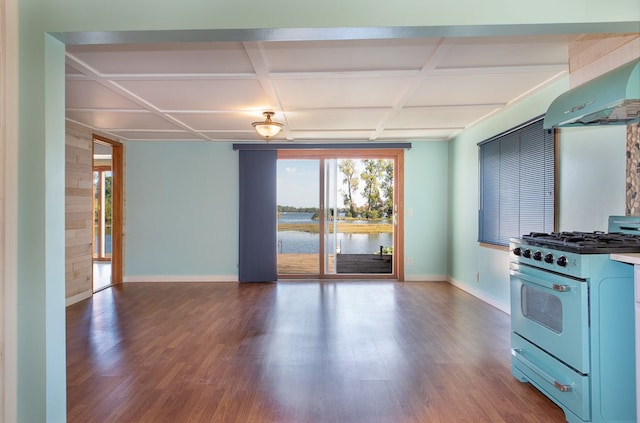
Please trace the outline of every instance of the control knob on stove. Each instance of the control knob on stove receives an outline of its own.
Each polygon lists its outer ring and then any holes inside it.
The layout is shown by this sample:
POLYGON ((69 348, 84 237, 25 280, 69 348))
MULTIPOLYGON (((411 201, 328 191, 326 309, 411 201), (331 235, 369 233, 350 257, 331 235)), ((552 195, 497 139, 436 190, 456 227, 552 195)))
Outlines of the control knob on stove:
POLYGON ((560 266, 565 267, 567 264, 567 258, 564 256, 560 256, 557 260, 557 264, 560 266))
POLYGON ((533 255, 533 259, 537 261, 541 261, 542 259, 542 252, 538 251, 536 251, 533 255))
POLYGON ((522 254, 523 257, 527 258, 531 258, 531 251, 530 249, 526 249, 522 254))
POLYGON ((513 249, 513 254, 517 256, 520 256, 522 253, 522 251, 520 247, 517 247, 513 249))
POLYGON ((549 264, 552 264, 554 262, 554 258, 552 254, 550 253, 549 253, 544 256, 544 261, 549 264))

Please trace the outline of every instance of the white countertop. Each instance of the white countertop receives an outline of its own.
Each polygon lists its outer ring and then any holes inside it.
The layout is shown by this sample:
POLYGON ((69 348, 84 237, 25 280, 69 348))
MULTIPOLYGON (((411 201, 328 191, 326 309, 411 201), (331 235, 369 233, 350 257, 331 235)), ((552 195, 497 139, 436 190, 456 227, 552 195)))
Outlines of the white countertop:
POLYGON ((621 253, 619 254, 610 254, 611 261, 612 260, 614 260, 627 263, 636 265, 640 265, 640 253, 621 253))

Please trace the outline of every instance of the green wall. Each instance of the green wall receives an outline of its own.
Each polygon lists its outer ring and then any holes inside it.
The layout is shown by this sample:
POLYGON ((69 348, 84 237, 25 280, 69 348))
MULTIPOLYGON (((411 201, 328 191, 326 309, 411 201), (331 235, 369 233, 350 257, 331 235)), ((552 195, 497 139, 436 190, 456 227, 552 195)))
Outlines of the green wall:
POLYGON ((422 142, 418 141, 412 143, 412 148, 405 153, 405 242, 404 246, 405 266, 405 280, 444 280, 447 273, 447 244, 448 198, 449 194, 447 181, 448 177, 448 144, 444 142, 422 142), (413 263, 409 265, 410 258, 413 263))
MULTIPOLYGON (((494 0, 480 3, 475 0, 448 2, 417 0, 399 0, 392 3, 373 3, 363 0, 344 1, 334 0, 312 3, 289 0, 276 0, 267 4, 253 0, 187 0, 179 2, 155 0, 124 1, 66 0, 19 0, 19 70, 18 221, 17 303, 18 315, 18 380, 16 390, 18 395, 17 404, 7 405, 17 408, 18 422, 63 422, 66 418, 65 402, 64 271, 64 84, 63 45, 51 39, 46 33, 56 33, 57 38, 66 42, 128 42, 135 41, 286 38, 291 39, 385 37, 410 36, 539 34, 557 32, 600 32, 633 31, 640 18, 640 7, 636 0, 615 0, 604 3, 587 0, 542 0, 525 4, 494 0), (209 30, 235 28, 286 28, 281 30, 242 32, 122 32, 114 34, 107 31, 172 30, 209 30), (106 31, 87 34, 81 31, 106 31), (361 27, 381 27, 374 30, 361 27)), ((452 255, 472 250, 457 228, 471 225, 465 219, 452 219, 449 224, 456 239, 449 251, 450 268, 460 280, 467 280, 468 267, 452 259, 452 255)), ((455 144, 449 151, 449 174, 456 177, 454 185, 462 190, 449 204, 469 206, 456 197, 472 191, 460 183, 457 171, 469 172, 457 166, 458 154, 463 161, 469 160, 469 152, 455 144)))
MULTIPOLYGON (((436 34, 445 27, 454 35, 467 35, 480 32, 491 34, 524 33, 528 30, 517 26, 531 24, 540 25, 530 30, 538 33, 571 31, 567 24, 587 25, 591 23, 599 23, 599 33, 609 29, 603 23, 638 21, 640 8, 635 0, 611 0, 607 2, 597 2, 590 0, 539 0, 535 2, 506 2, 502 0, 459 0, 451 2, 428 0, 397 0, 393 2, 372 2, 368 0, 326 0, 322 2, 303 2, 292 0, 273 0, 268 3, 251 0, 188 0, 180 2, 149 0, 128 1, 118 0, 106 2, 79 0, 22 0, 42 10, 48 31, 97 31, 157 29, 270 28, 341 28, 344 38, 360 34, 352 28, 372 27, 405 27, 409 26, 436 27, 426 32, 436 34)), ((398 33, 391 28, 385 32, 386 36, 398 33)), ((305 37, 304 31, 296 33, 298 37, 305 37)))
POLYGON ((30 33, 20 26, 20 40, 33 47, 27 51, 20 49, 20 84, 18 166, 18 202, 17 329, 18 419, 22 422, 41 422, 55 415, 58 419, 66 414, 65 293, 65 233, 64 112, 60 99, 64 99, 64 56, 64 45, 54 38, 43 33, 37 34, 30 33), (45 121, 49 131, 45 131, 45 121))
MULTIPOLYGON (((481 141, 544 113, 551 101, 568 88, 568 77, 465 132, 449 144, 449 185, 451 194, 449 205, 449 230, 448 273, 453 283, 505 311, 509 311, 509 252, 480 246, 477 241, 478 227, 478 162, 477 143, 481 141)), ((557 194, 558 230, 606 231, 608 215, 624 214, 625 198, 626 125, 610 127, 561 129, 558 136, 557 181, 557 194)))
MULTIPOLYGON (((125 281, 152 280, 237 280, 238 242, 238 153, 232 150, 231 143, 179 142, 128 142, 125 149, 127 167, 125 181, 126 202, 125 281)), ((448 148, 446 142, 414 142, 412 148, 405 152, 405 256, 413 258, 413 264, 404 268, 408 280, 444 279, 446 274, 447 206, 448 190, 447 183, 448 148)))
POLYGON ((474 294, 486 301, 506 311, 509 307, 508 252, 480 246, 477 240, 478 232, 479 177, 478 172, 478 154, 477 143, 545 113, 548 106, 558 95, 568 89, 568 78, 565 78, 531 97, 516 104, 502 112, 464 132, 449 144, 449 230, 448 273, 453 283, 474 294))
POLYGON ((607 231, 608 217, 612 215, 624 215, 626 196, 626 125, 612 126, 573 128, 561 129, 559 147, 560 165, 558 171, 558 220, 560 231, 607 231))
POLYGON ((129 280, 169 280, 172 276, 177 280, 195 280, 202 279, 217 280, 237 280, 238 242, 238 154, 229 143, 191 142, 179 141, 175 142, 131 142, 126 145, 126 176, 125 277, 129 280))

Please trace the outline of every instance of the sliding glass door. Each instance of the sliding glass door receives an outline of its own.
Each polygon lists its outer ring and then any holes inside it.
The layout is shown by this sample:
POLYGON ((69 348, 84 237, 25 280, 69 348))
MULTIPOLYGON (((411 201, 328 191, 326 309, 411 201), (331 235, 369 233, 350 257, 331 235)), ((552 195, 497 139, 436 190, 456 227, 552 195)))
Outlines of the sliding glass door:
POLYGON ((278 222, 277 239, 278 275, 311 275, 318 276, 320 271, 320 230, 322 216, 320 206, 320 160, 314 159, 293 159, 289 160, 278 160, 277 167, 277 216, 278 222))
POLYGON ((278 231, 278 278, 358 278, 365 274, 369 278, 402 278, 401 249, 402 223, 398 193, 402 192, 401 182, 402 154, 397 152, 361 151, 343 151, 299 152, 290 150, 279 152, 277 179, 278 231))
POLYGON ((340 252, 338 242, 338 219, 340 212, 338 205, 337 166, 337 160, 328 158, 324 160, 324 173, 323 177, 324 199, 323 203, 324 229, 323 233, 324 271, 324 275, 335 275, 337 272, 337 260, 340 252))
POLYGON ((394 191, 394 160, 368 157, 366 158, 341 158, 337 159, 336 176, 337 184, 336 189, 339 199, 337 204, 339 217, 336 228, 338 250, 336 274, 368 274, 387 275, 395 273, 393 263, 396 226, 394 222, 396 217, 394 191))

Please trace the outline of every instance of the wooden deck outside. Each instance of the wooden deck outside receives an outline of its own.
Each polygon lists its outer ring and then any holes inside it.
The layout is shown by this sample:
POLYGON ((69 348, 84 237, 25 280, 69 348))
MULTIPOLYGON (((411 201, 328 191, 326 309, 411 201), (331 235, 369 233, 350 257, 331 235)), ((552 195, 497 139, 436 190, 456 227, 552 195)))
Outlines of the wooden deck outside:
POLYGON ((371 274, 392 273, 392 266, 391 255, 384 258, 379 255, 373 254, 342 254, 338 256, 337 265, 337 273, 342 274, 371 274))
MULTIPOLYGON (((339 254, 337 260, 337 274, 375 274, 392 273, 392 264, 391 260, 385 262, 379 255, 373 254, 339 254)), ((318 274, 319 270, 319 258, 318 254, 278 254, 278 274, 318 274)), ((333 266, 334 255, 329 255, 329 267, 333 266)))

